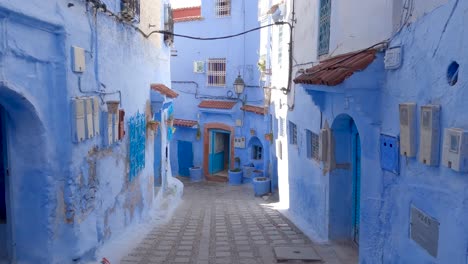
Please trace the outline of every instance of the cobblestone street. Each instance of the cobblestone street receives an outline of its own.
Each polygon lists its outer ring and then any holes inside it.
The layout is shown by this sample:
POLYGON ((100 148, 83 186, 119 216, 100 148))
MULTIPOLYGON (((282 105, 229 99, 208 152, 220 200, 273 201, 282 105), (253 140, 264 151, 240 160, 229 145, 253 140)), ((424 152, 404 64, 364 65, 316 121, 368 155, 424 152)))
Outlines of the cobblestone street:
MULTIPOLYGON (((193 183, 185 182, 183 201, 170 221, 165 225, 151 231, 135 249, 129 255, 122 259, 121 263, 194 263, 198 264, 209 263, 239 263, 244 264, 265 263, 277 263, 274 254, 273 247, 281 245, 287 246, 296 245, 312 245, 311 241, 294 225, 277 211, 268 207, 263 199, 254 197, 252 187, 248 185, 236 186, 229 186, 224 183, 213 183, 209 182, 193 183)), ((333 246, 313 244, 314 248, 324 261, 318 263, 349 263, 349 256, 337 254, 333 246)))

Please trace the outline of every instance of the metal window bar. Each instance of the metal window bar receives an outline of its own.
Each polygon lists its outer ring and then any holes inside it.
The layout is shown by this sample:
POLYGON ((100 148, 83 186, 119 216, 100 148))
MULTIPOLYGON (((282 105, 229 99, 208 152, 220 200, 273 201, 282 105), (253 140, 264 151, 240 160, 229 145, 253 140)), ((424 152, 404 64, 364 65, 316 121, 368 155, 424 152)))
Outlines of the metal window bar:
POLYGON ((290 121, 289 123, 290 141, 291 144, 296 145, 297 143, 297 127, 295 123, 294 125, 294 123, 290 121))
POLYGON ((283 28, 281 25, 278 29, 278 64, 281 68, 282 64, 282 60, 283 42, 283 28))
POLYGON ((331 9, 331 0, 320 0, 320 4, 319 25, 319 36, 318 55, 322 55, 327 54, 329 53, 330 31, 331 9))
POLYGON ((138 20, 140 16, 140 0, 122 0, 121 3, 121 15, 124 20, 131 21, 138 21, 138 20))
POLYGON ((207 82, 207 86, 213 86, 224 87, 226 84, 226 59, 209 59, 208 61, 207 82))
POLYGON ((231 1, 229 0, 216 0, 215 7, 216 17, 223 17, 230 16, 231 14, 231 1))
POLYGON ((280 136, 284 136, 284 119, 280 117, 279 122, 279 132, 280 136))
POLYGON ((319 135, 311 131, 308 131, 308 138, 309 136, 308 142, 310 150, 310 154, 309 158, 311 158, 315 160, 319 160, 319 135))

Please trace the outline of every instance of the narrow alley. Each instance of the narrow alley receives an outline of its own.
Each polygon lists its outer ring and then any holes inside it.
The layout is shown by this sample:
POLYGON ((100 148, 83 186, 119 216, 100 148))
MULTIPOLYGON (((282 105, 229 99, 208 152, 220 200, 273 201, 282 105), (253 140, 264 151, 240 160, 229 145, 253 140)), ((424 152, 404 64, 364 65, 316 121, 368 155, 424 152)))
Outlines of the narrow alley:
POLYGON ((240 263, 244 264, 277 263, 274 252, 274 247, 291 246, 314 248, 317 254, 322 258, 323 262, 315 262, 334 264, 343 263, 357 263, 357 255, 353 255, 352 251, 338 250, 329 245, 314 244, 293 224, 276 210, 271 209, 271 203, 261 198, 255 198, 250 183, 239 186, 231 186, 224 183, 205 182, 201 183, 191 183, 185 182, 183 201, 172 218, 166 225, 160 226, 151 231, 135 249, 119 263, 195 263, 199 264, 208 263, 240 263))

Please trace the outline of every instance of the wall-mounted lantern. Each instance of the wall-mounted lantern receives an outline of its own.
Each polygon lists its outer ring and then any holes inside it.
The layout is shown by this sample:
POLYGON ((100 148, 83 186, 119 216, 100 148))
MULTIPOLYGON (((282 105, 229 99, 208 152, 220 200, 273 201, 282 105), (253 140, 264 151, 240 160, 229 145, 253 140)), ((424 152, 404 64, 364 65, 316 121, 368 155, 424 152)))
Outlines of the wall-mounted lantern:
POLYGON ((236 92, 238 99, 243 92, 245 87, 245 85, 244 80, 241 78, 240 73, 236 79, 235 78, 234 86, 235 94, 236 92))

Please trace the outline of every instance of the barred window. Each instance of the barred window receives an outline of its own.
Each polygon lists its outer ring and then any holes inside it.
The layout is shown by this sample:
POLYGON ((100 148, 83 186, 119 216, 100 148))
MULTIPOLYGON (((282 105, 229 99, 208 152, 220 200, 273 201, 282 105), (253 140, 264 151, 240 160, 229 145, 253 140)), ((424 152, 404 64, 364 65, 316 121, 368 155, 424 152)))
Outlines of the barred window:
POLYGON ((226 84, 226 61, 225 57, 220 59, 209 59, 208 61, 207 78, 207 85, 209 86, 213 86, 224 87, 226 84))
POLYGON ((216 17, 223 17, 230 16, 231 14, 231 0, 216 0, 215 7, 215 8, 216 17))
POLYGON ((319 135, 309 130, 306 130, 307 150, 307 157, 310 159, 319 160, 319 135))
POLYGON ((327 54, 329 53, 330 31, 331 9, 331 0, 320 0, 319 26, 318 55, 322 55, 327 54))
POLYGON ((290 144, 295 145, 297 145, 297 125, 294 123, 290 121, 289 122, 289 132, 290 144))
POLYGON ((280 136, 284 136, 284 129, 285 123, 283 118, 281 116, 279 119, 279 134, 280 136))
POLYGON ((283 53, 283 28, 281 25, 278 29, 278 59, 278 64, 281 68, 282 67, 283 53))

